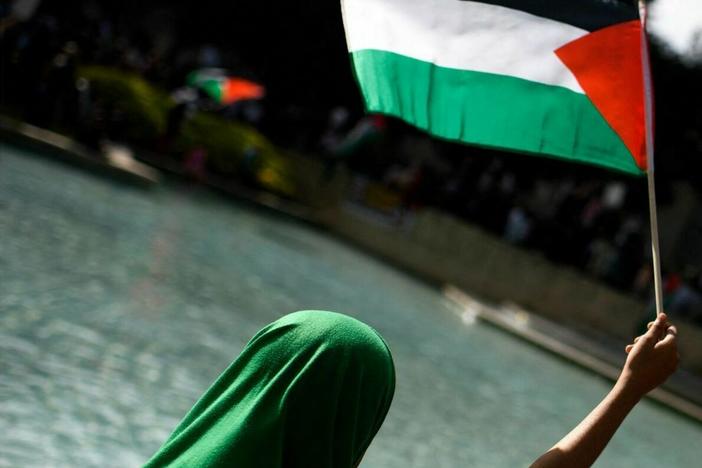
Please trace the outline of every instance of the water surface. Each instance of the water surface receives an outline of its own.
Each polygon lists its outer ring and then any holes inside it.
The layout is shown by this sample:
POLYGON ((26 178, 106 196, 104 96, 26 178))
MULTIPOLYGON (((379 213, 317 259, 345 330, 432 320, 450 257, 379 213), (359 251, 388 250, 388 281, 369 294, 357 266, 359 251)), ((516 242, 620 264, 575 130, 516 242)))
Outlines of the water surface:
MULTIPOLYGON (((228 201, 196 188, 170 185, 146 191, 109 181, 0 144, 0 460, 1 467, 138 467, 157 449, 183 415, 258 328, 288 312, 303 309, 329 309, 356 316, 378 329, 391 345, 398 373, 397 390, 388 418, 366 456, 363 467, 524 467, 577 423, 607 391, 610 383, 484 324, 466 325, 454 314, 437 291, 339 241, 307 226, 228 201)), ((699 467, 702 427, 653 403, 645 402, 634 410, 601 459, 599 467, 699 467)))

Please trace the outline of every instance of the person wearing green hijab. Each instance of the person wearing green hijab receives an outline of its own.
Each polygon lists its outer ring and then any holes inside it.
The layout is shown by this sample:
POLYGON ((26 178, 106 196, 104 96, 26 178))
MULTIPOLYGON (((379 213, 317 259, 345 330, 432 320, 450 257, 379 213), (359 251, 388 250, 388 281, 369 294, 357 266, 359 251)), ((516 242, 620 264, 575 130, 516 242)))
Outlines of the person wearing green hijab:
POLYGON ((170 467, 259 467, 351 468, 357 466, 382 423, 390 407, 395 387, 395 371, 389 348, 375 330, 355 319, 338 313, 321 311, 303 311, 290 314, 265 327, 252 338, 240 355, 212 385, 178 425, 162 447, 146 464, 145 468, 170 467))

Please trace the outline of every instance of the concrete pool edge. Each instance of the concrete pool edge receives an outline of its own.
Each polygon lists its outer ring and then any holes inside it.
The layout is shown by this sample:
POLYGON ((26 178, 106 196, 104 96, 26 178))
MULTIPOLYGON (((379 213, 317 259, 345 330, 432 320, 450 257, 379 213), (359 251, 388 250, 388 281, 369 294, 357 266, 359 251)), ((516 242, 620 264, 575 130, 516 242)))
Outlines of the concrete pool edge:
POLYGON ((161 178, 159 171, 130 157, 121 156, 113 157, 111 155, 103 156, 72 139, 61 134, 1 115, 0 116, 0 133, 3 137, 3 141, 7 144, 34 147, 53 153, 58 160, 72 164, 93 172, 98 172, 145 187, 151 186, 159 183, 161 178))
MULTIPOLYGON (((187 175, 181 166, 140 148, 135 151, 136 158, 104 157, 84 146, 73 138, 0 114, 0 135, 4 136, 3 143, 10 145, 37 149, 43 152, 48 151, 57 156, 55 159, 91 172, 100 173, 145 187, 151 187, 159 184, 169 176, 186 179, 187 175)), ((311 226, 325 228, 309 207, 284 199, 277 195, 220 180, 210 175, 206 180, 202 181, 202 185, 222 194, 264 209, 272 211, 306 223, 311 226)))
MULTIPOLYGON (((578 335, 551 321, 513 305, 507 304, 497 307, 490 306, 472 297, 454 285, 446 284, 441 289, 444 297, 458 307, 457 312, 463 321, 470 322, 477 318, 497 328, 605 378, 612 381, 616 380, 620 371, 620 366, 613 363, 613 359, 604 360, 583 349, 593 345, 587 338, 578 335), (567 335, 571 344, 554 336, 567 335)), ((702 424, 702 404, 694 400, 695 393, 680 395, 669 390, 665 386, 649 393, 646 397, 702 424)))

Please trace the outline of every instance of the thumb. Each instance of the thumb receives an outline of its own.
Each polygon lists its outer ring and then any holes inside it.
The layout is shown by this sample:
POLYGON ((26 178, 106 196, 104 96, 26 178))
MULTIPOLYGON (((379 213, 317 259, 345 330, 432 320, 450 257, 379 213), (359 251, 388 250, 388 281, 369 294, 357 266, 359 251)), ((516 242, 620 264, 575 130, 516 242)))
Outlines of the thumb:
POLYGON ((667 322, 667 318, 666 314, 662 313, 655 320, 652 325, 642 337, 642 341, 647 342, 645 343, 655 344, 659 339, 663 337, 668 326, 667 322))

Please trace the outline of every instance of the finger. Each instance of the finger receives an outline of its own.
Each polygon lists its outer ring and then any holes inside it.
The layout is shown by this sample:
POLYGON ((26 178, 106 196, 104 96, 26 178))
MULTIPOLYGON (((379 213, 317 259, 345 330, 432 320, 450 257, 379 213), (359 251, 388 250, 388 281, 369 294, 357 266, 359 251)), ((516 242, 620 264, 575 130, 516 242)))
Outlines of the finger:
POLYGON ((667 327, 666 322, 667 318, 664 314, 660 314, 654 322, 653 324, 643 336, 642 334, 642 340, 647 343, 655 344, 664 334, 667 327))
POLYGON ((638 342, 642 337, 643 336, 638 336, 634 338, 633 342, 634 344, 638 342))
POLYGON ((669 327, 665 335, 661 340, 656 343, 656 348, 666 347, 671 346, 676 346, 677 338, 676 331, 674 327, 669 327))
POLYGON ((667 325, 667 327, 663 330, 661 335, 659 336, 658 341, 659 342, 663 340, 668 336, 671 335, 675 337, 677 337, 677 327, 676 327, 672 325, 667 325))
POLYGON ((653 326, 656 322, 657 321, 662 325, 665 327, 669 326, 671 324, 668 322, 668 318, 666 314, 660 314, 657 318, 657 319, 653 321, 651 326, 653 326))
POLYGON ((656 322, 663 324, 668 324, 668 319, 667 314, 663 313, 662 313, 658 315, 657 315, 655 320, 652 323, 653 326, 654 324, 655 326, 656 322))
POLYGON ((649 329, 653 326, 654 322, 652 321, 647 323, 647 327, 645 328, 649 329))
POLYGON ((625 353, 628 354, 629 354, 632 349, 633 349, 633 345, 631 344, 630 344, 625 347, 625 353))

